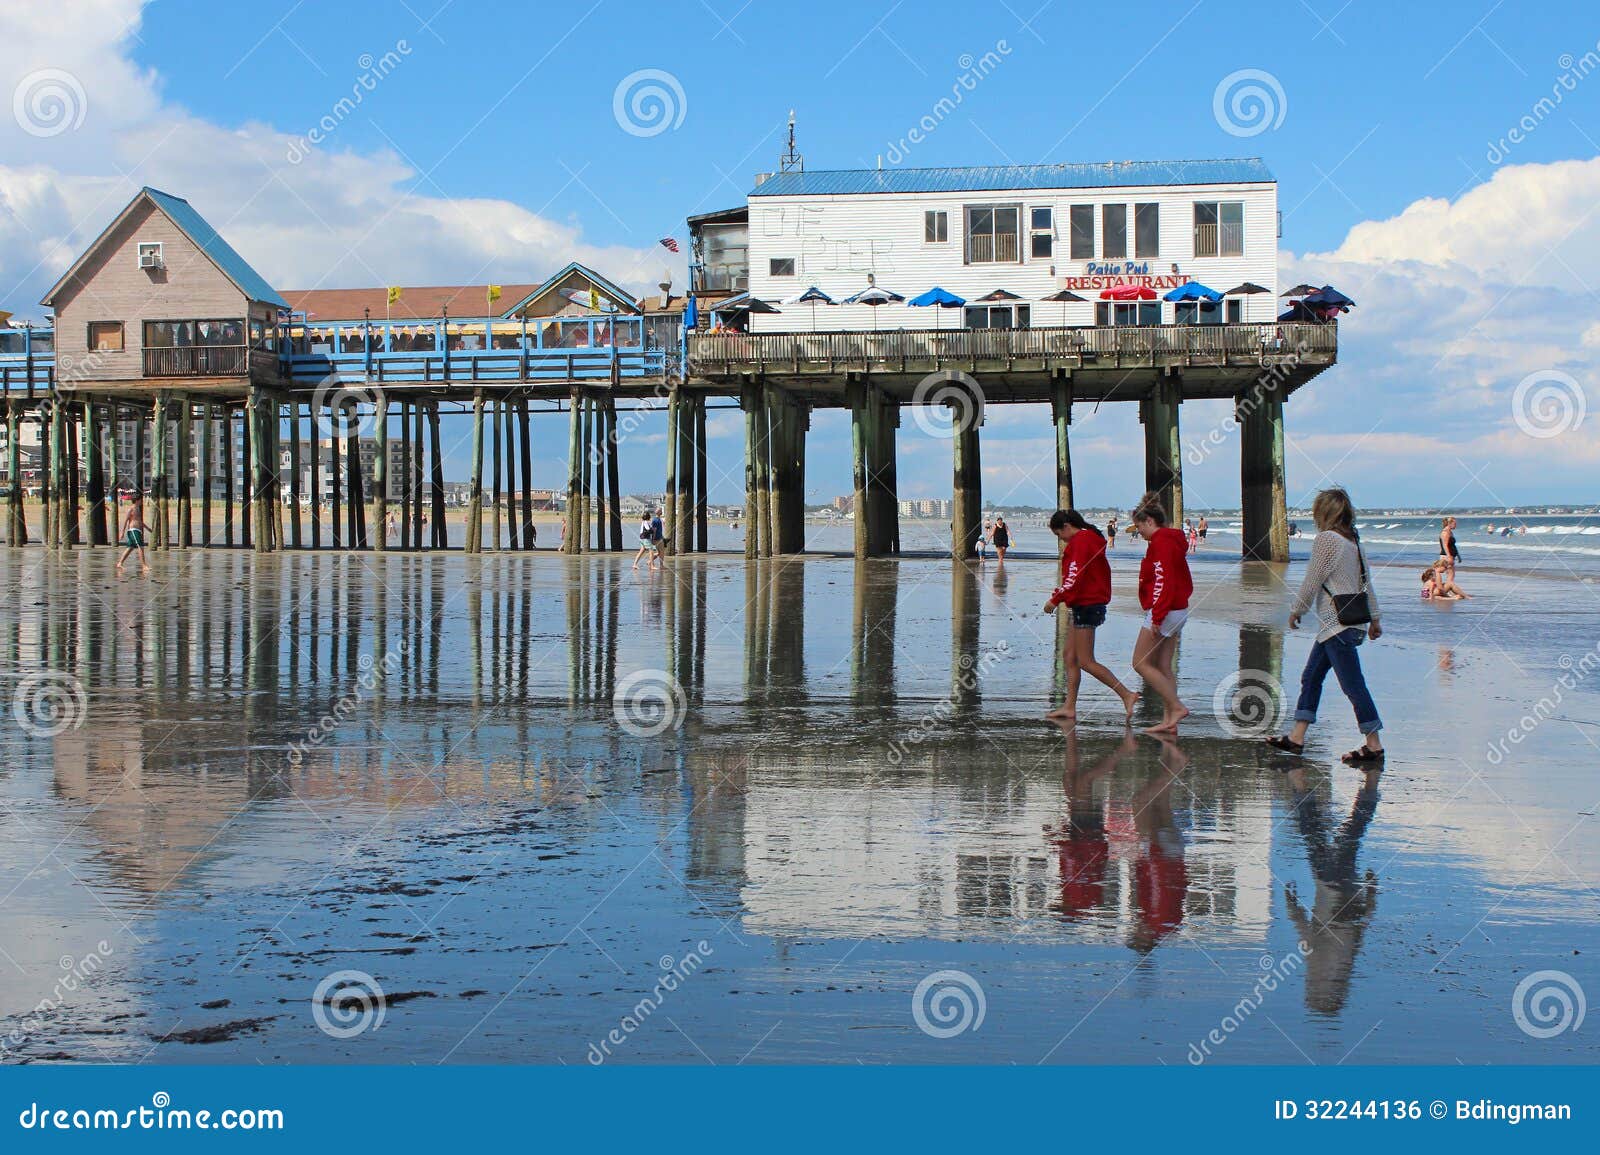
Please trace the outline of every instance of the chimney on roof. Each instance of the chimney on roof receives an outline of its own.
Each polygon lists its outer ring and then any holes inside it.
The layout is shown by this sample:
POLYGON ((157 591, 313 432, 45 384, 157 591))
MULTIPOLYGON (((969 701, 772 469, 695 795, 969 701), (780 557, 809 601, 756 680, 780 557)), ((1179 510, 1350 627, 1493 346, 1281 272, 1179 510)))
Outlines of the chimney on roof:
POLYGON ((770 179, 774 174, 767 172, 758 172, 755 176, 755 183, 758 187, 770 179))

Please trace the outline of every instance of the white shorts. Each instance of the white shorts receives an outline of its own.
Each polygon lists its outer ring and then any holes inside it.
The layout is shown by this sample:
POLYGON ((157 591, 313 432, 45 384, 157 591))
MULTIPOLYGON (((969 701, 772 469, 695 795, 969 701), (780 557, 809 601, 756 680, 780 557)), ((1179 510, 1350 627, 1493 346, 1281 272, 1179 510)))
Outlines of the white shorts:
POLYGON ((1167 612, 1158 631, 1153 624, 1153 611, 1147 610, 1143 622, 1143 627, 1163 638, 1175 637, 1182 629, 1187 619, 1188 613, 1187 609, 1176 609, 1167 612))

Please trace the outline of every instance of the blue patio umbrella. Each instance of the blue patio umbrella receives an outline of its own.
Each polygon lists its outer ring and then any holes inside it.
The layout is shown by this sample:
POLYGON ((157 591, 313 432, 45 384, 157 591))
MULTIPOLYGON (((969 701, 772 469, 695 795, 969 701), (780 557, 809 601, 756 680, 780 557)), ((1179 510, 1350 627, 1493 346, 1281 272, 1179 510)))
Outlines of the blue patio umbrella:
POLYGON ((693 331, 698 326, 698 308, 697 299, 692 293, 687 300, 683 322, 686 331, 693 331))
POLYGON ((1304 303, 1312 307, 1347 309, 1356 305, 1353 300, 1329 285, 1325 285, 1304 297, 1304 303))
POLYGON ((1222 300, 1224 295, 1196 281, 1189 281, 1169 291, 1163 296, 1163 300, 1171 302, 1190 302, 1203 301, 1217 302, 1222 300))
POLYGON ((905 302, 912 307, 935 307, 936 330, 940 327, 938 309, 963 307, 966 303, 965 299, 947 291, 937 285, 922 294, 905 302))

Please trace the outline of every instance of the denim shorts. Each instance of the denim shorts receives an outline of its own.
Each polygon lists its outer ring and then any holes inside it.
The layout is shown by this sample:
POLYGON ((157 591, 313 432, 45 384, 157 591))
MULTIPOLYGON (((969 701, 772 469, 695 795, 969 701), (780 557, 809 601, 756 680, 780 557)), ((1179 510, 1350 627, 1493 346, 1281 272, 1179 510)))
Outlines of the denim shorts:
POLYGON ((1105 622, 1107 614, 1107 604, 1096 604, 1094 605, 1075 605, 1071 607, 1072 615, 1072 627, 1082 629, 1095 629, 1105 622))

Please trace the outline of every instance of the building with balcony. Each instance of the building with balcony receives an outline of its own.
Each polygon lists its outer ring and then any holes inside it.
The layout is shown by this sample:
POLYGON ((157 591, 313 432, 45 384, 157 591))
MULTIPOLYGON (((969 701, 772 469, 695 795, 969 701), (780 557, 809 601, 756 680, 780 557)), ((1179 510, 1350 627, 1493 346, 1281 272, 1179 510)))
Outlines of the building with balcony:
POLYGON ((279 376, 276 346, 279 313, 288 303, 184 199, 147 187, 141 190, 42 300, 55 314, 55 379, 58 389, 106 393, 168 387, 201 392, 207 387, 276 382, 279 376))

